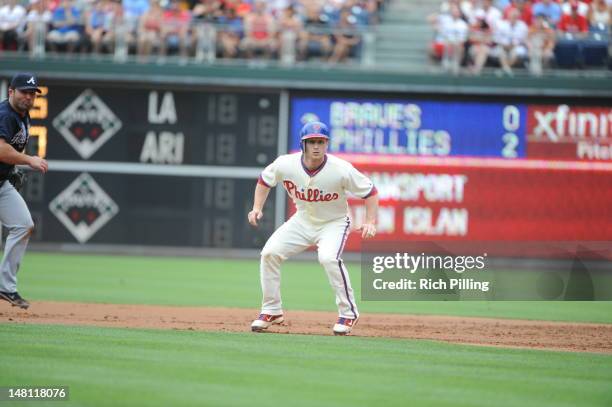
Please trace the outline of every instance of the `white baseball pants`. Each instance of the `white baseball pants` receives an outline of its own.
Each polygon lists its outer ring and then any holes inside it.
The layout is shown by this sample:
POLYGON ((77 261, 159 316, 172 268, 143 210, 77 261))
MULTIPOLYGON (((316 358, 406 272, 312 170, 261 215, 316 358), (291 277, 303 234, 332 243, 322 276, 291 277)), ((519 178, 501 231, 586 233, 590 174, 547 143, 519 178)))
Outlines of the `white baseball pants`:
POLYGON ((296 214, 274 232, 265 245, 261 253, 260 277, 263 295, 262 308, 262 313, 276 315, 283 314, 280 288, 281 278, 280 267, 282 262, 292 256, 305 250, 312 245, 316 245, 318 249, 318 260, 325 270, 336 297, 336 302, 340 317, 353 319, 359 316, 348 273, 341 256, 350 228, 350 221, 347 216, 321 225, 312 223, 298 214, 296 214))

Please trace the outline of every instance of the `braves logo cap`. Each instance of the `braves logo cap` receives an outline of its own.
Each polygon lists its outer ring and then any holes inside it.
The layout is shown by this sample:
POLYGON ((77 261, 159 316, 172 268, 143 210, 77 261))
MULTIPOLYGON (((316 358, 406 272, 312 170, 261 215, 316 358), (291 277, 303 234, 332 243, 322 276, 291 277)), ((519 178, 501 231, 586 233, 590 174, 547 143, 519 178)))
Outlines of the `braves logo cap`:
POLYGON ((28 73, 19 73, 12 77, 10 84, 10 88, 19 90, 24 91, 35 91, 41 94, 41 90, 38 87, 38 80, 34 74, 28 73))

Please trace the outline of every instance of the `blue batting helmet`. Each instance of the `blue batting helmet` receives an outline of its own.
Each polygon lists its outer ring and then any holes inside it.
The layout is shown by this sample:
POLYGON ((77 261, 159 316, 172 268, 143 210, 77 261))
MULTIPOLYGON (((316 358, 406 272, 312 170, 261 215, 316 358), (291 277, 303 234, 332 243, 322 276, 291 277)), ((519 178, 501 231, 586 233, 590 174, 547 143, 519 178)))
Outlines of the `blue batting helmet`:
POLYGON ((313 138, 324 138, 329 140, 329 129, 323 122, 314 121, 305 124, 302 128, 300 134, 302 143, 305 140, 313 138))

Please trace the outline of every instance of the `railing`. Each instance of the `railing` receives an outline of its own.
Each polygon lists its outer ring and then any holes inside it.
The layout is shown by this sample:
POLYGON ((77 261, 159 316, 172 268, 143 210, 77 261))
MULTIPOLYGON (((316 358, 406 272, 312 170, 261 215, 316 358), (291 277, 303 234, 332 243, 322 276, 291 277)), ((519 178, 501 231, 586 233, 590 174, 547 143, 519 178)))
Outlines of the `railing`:
MULTIPOLYGON (((190 55, 185 62, 213 64, 217 60, 219 39, 220 33, 229 31, 230 27, 226 25, 207 23, 196 23, 191 25, 190 48, 190 55)), ((360 38, 359 51, 355 57, 350 58, 348 64, 355 66, 371 67, 376 65, 375 51, 376 37, 374 30, 370 28, 355 30, 319 29, 305 29, 304 31, 309 33, 326 35, 343 34, 356 36, 360 38)), ((91 54, 100 57, 112 59, 115 63, 125 63, 129 61, 142 62, 149 62, 151 58, 138 58, 138 54, 132 50, 136 45, 128 40, 132 31, 129 24, 125 23, 115 24, 112 48, 111 54, 101 55, 91 54)), ((278 49, 275 58, 271 59, 269 63, 277 63, 284 66, 292 66, 303 62, 298 59, 297 45, 299 38, 296 32, 287 30, 278 34, 278 49)), ((32 22, 33 26, 32 37, 27 45, 30 57, 34 59, 45 59, 51 52, 47 50, 47 36, 48 32, 47 25, 41 21, 32 22)), ((164 62, 167 58, 163 58, 160 62, 164 62)), ((277 35, 277 32, 270 35, 277 35)))

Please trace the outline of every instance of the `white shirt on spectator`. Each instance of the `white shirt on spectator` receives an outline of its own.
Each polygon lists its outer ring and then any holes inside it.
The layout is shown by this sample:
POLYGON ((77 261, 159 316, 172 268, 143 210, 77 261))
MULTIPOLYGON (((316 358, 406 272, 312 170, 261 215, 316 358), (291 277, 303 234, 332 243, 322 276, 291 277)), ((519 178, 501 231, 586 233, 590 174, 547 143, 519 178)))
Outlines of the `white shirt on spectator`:
POLYGON ((26 11, 24 7, 18 4, 13 7, 6 5, 0 8, 0 30, 4 31, 13 30, 17 28, 21 24, 24 19, 26 15, 26 11))
POLYGON ((41 14, 37 9, 31 9, 27 14, 26 18, 22 22, 21 26, 19 28, 20 33, 26 30, 28 24, 33 24, 37 22, 42 22, 46 24, 49 24, 52 18, 52 14, 50 10, 46 10, 41 14))
POLYGON ((447 42, 463 42, 467 41, 468 36, 469 28, 467 24, 464 20, 460 19, 454 19, 448 15, 441 15, 439 19, 439 32, 441 40, 447 42))
MULTIPOLYGON (((578 2, 578 14, 586 17, 588 13, 589 9, 589 5, 586 3, 579 1, 578 2)), ((570 2, 565 1, 561 6, 562 14, 571 14, 571 7, 570 2)))
POLYGON ((498 44, 506 46, 511 46, 524 45, 526 42, 528 34, 528 27, 522 20, 518 20, 513 26, 508 20, 499 20, 496 25, 493 31, 493 41, 498 44))
POLYGON ((509 22, 506 20, 499 19, 493 27, 492 38, 494 43, 504 46, 509 46, 512 41, 512 31, 509 22))
POLYGON ((526 23, 521 20, 517 20, 513 26, 509 21, 509 25, 511 33, 511 42, 513 46, 524 45, 526 44, 528 35, 529 29, 526 23))
MULTIPOLYGON (((473 14, 474 10, 473 3, 468 0, 462 0, 459 5, 461 11, 467 20, 471 21, 473 14)), ((451 4, 447 1, 444 1, 440 6, 440 14, 450 14, 450 8, 451 4)))
POLYGON ((489 9, 487 10, 482 10, 485 11, 485 18, 490 27, 495 27, 496 23, 500 20, 502 19, 502 14, 500 10, 494 7, 489 7, 489 9))

